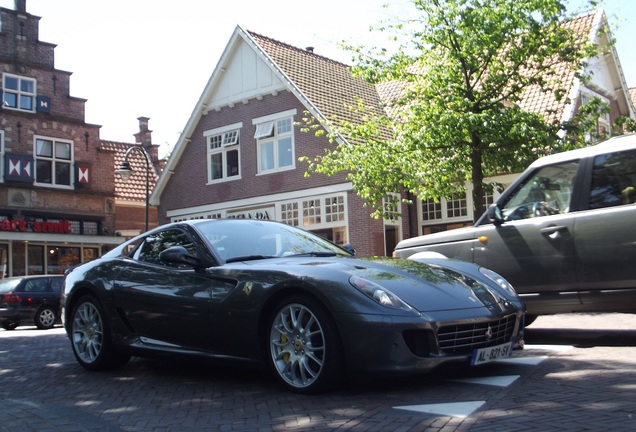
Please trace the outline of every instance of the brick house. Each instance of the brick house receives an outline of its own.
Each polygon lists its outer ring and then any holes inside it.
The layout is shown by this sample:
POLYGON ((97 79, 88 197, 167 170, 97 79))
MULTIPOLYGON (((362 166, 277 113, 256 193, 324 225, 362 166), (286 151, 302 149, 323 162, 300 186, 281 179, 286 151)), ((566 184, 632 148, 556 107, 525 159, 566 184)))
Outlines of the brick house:
MULTIPOLYGON (((118 207, 138 198, 138 191, 127 189, 116 180, 115 170, 130 144, 109 142, 100 140, 100 125, 85 123, 85 99, 70 96, 70 73, 54 67, 54 44, 40 41, 38 35, 40 18, 26 12, 26 0, 16 0, 14 9, 0 8, 0 71, 1 75, 0 142, 0 277, 29 274, 60 273, 70 266, 97 257, 123 241, 121 232, 139 230, 138 223, 133 225, 125 210, 118 215, 118 207)), ((147 118, 140 126, 139 136, 148 141, 147 118)), ((157 176, 153 166, 152 186, 157 176)), ((151 143, 147 141, 146 148, 153 150, 151 143)))
MULTIPOLYGON (((299 156, 313 157, 332 147, 328 139, 301 132, 299 124, 307 111, 320 120, 354 115, 348 107, 357 104, 356 98, 361 98, 365 105, 380 108, 381 97, 392 89, 374 87, 350 75, 346 65, 321 56, 308 49, 301 49, 237 27, 227 45, 188 121, 152 196, 151 203, 159 206, 159 223, 198 218, 244 217, 273 219, 314 231, 336 242, 351 242, 361 256, 390 255, 395 243, 403 238, 472 224, 473 216, 470 188, 465 196, 438 202, 419 202, 412 206, 402 206, 400 218, 395 222, 374 219, 343 173, 329 177, 317 175, 305 177, 306 166, 298 161, 299 156)), ((591 60, 589 66, 594 73, 592 81, 585 85, 572 74, 563 74, 571 90, 568 101, 559 103, 550 96, 530 88, 523 102, 524 109, 543 113, 550 109, 563 120, 571 117, 588 96, 598 96, 609 103, 612 109, 610 116, 599 118, 599 126, 610 132, 609 125, 619 116, 636 117, 615 50, 610 49, 607 54, 591 60)), ((573 21, 573 25, 606 48, 610 36, 599 31, 607 21, 602 11, 573 21)), ((496 180, 508 185, 516 175, 507 174, 496 180)))
POLYGON ((355 104, 355 96, 361 96, 367 103, 379 106, 378 95, 374 88, 361 80, 352 78, 344 65, 306 50, 293 47, 237 27, 198 102, 157 183, 151 203, 159 206, 159 223, 188 219, 236 217, 278 220, 313 231, 337 243, 352 243, 361 255, 385 255, 387 242, 384 221, 370 218, 370 213, 343 174, 330 177, 316 175, 305 177, 306 166, 296 160, 303 155, 317 155, 330 146, 327 138, 301 132, 298 124, 307 110, 317 117, 348 113, 347 104, 355 104))

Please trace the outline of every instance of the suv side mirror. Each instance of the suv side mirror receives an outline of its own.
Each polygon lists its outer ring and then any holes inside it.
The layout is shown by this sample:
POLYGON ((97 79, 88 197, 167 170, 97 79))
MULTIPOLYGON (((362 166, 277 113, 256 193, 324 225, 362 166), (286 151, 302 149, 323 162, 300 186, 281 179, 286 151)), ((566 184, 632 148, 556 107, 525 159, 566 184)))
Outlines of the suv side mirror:
POLYGON ((504 223, 504 219, 503 214, 500 208, 497 204, 491 204, 488 209, 487 212, 488 218, 493 224, 497 225, 501 225, 504 223))

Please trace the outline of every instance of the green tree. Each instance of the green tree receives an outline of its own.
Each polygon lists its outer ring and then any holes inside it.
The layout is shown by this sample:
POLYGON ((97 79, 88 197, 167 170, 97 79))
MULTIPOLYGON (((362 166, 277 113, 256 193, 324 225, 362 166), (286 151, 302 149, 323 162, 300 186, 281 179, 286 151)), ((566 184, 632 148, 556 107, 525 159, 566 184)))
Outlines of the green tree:
MULTIPOLYGON (((373 207, 375 216, 383 216, 383 201, 390 193, 399 191, 423 199, 436 199, 465 193, 466 181, 472 182, 475 218, 484 212, 484 193, 495 185, 483 183, 485 178, 496 174, 518 172, 538 156, 570 148, 574 143, 559 138, 563 125, 547 116, 524 110, 519 104, 525 91, 532 88, 550 93, 556 102, 567 96, 567 78, 583 69, 585 59, 597 53, 588 43, 587 36, 565 22, 571 22, 563 2, 558 0, 412 0, 415 18, 403 20, 394 19, 375 30, 388 32, 399 48, 392 53, 384 49, 346 46, 354 55, 355 65, 351 72, 390 94, 383 116, 360 104, 356 109, 367 114, 363 125, 332 120, 332 138, 346 137, 329 150, 309 162, 308 175, 314 172, 330 175, 345 170, 357 193, 373 207)), ((317 124, 307 119, 306 129, 317 128, 317 124)))

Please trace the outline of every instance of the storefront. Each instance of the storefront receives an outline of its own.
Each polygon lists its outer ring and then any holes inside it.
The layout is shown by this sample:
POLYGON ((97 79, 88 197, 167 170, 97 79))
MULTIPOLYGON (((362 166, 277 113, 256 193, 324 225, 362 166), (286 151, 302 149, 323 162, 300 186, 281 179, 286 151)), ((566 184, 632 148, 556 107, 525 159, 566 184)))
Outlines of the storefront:
POLYGON ((340 189, 332 187, 308 190, 287 194, 281 194, 249 200, 240 200, 215 204, 203 207, 184 209, 167 213, 172 222, 193 219, 236 218, 270 220, 282 222, 313 232, 337 244, 342 245, 348 242, 347 191, 351 188, 347 186, 340 189))
POLYGON ((92 232, 98 229, 99 223, 90 222, 63 220, 46 220, 38 219, 34 220, 22 219, 18 221, 2 218, 0 222, 0 277, 5 277, 38 274, 62 274, 66 270, 79 263, 86 262, 98 257, 124 241, 123 237, 98 235, 92 232))

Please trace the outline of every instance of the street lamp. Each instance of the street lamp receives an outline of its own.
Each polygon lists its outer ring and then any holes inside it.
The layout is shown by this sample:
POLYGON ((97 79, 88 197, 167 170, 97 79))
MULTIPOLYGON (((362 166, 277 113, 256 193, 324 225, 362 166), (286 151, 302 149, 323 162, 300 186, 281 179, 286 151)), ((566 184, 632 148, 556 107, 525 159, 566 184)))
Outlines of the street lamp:
POLYGON ((121 177, 124 182, 127 182, 131 177, 133 173, 133 169, 128 161, 129 154, 134 151, 140 152, 144 155, 146 163, 145 196, 145 231, 148 231, 149 225, 149 175, 152 164, 149 154, 146 151, 141 145, 133 145, 126 152, 123 161, 120 166, 116 171, 121 177))

